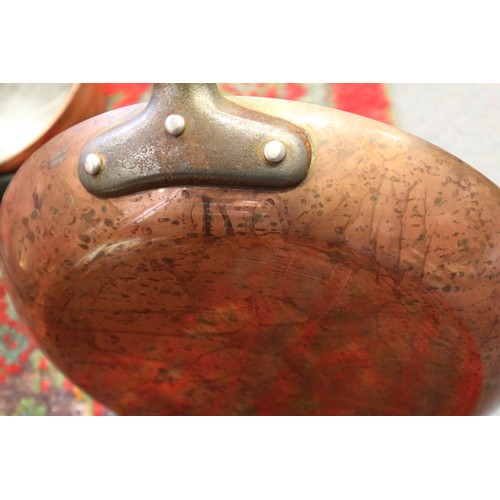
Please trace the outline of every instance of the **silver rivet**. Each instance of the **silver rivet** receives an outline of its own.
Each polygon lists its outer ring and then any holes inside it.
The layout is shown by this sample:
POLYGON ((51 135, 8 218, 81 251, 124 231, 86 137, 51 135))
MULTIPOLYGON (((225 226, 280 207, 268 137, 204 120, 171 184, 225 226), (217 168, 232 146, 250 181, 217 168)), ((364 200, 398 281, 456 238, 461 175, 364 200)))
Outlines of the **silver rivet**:
POLYGON ((183 117, 179 115, 174 114, 167 117, 164 123, 166 131, 174 136, 179 136, 184 132, 185 128, 185 121, 183 117))
POLYGON ((85 159, 84 166, 85 171, 90 175, 97 175, 101 170, 103 166, 103 162, 102 158, 98 155, 93 153, 89 153, 85 159))
POLYGON ((278 163, 282 161, 286 155, 286 150, 285 145, 280 141, 274 140, 269 142, 265 146, 264 151, 264 155, 266 159, 270 162, 274 163, 278 163))

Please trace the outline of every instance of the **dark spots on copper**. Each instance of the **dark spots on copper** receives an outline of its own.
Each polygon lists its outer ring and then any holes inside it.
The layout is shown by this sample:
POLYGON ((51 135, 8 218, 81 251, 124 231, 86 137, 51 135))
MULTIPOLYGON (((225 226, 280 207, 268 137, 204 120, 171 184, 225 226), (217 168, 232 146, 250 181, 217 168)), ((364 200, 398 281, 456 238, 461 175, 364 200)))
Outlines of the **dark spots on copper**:
POLYGON ((65 203, 67 207, 69 207, 74 204, 74 200, 73 196, 69 194, 65 194, 65 203))
POLYGON ((94 209, 86 209, 83 213, 81 217, 81 218, 87 222, 89 222, 92 220, 96 213, 94 209))
POLYGON ((108 218, 105 218, 103 222, 104 222, 104 223, 107 227, 114 228, 114 224, 112 220, 108 218))
POLYGON ((80 234, 79 233, 78 238, 85 243, 90 243, 91 239, 87 234, 80 234))
MULTIPOLYGON (((224 204, 220 203, 217 204, 217 205, 220 212, 222 216, 224 224, 226 231, 226 235, 230 236, 234 236, 235 233, 232 224, 230 217, 228 215, 227 210, 224 204)), ((272 203, 274 206, 274 201, 272 203)))
POLYGON ((40 210, 42 205, 42 196, 37 193, 38 192, 33 192, 32 197, 33 195, 33 200, 35 208, 35 209, 40 210))
POLYGON ((60 165, 66 160, 67 156, 67 148, 63 147, 51 155, 48 160, 41 161, 40 167, 43 169, 47 169, 51 170, 56 168, 60 165))
POLYGON ((211 198, 205 195, 202 195, 203 209, 203 229, 206 236, 212 236, 212 224, 213 220, 211 210, 211 198))
POLYGON ((93 209, 86 208, 82 213, 80 217, 81 221, 82 220, 89 226, 95 227, 100 221, 101 219, 98 217, 96 217, 96 211, 93 209))
MULTIPOLYGON (((448 263, 453 263, 458 251, 462 247, 458 247, 457 240, 464 238, 468 238, 470 241, 469 247, 474 247, 469 250, 475 253, 480 244, 480 240, 476 246, 473 237, 468 235, 469 228, 464 225, 463 220, 460 214, 456 215, 455 219, 462 221, 461 225, 456 227, 456 229, 461 232, 451 238, 451 234, 455 228, 452 224, 452 230, 448 226, 446 229, 447 232, 442 237, 438 236, 440 231, 434 228, 432 224, 427 224, 427 228, 425 227, 424 220, 420 217, 411 218, 413 212, 410 204, 409 210, 404 215, 402 210, 400 216, 392 211, 393 207, 389 202, 386 212, 381 212, 381 218, 377 217, 375 221, 375 227, 381 220, 383 225, 383 220, 398 220, 402 217, 404 220, 405 231, 409 228, 414 221, 418 221, 422 223, 415 226, 421 226, 421 228, 412 229, 410 235, 404 235, 405 242, 410 248, 417 241, 423 246, 428 244, 428 239, 422 240, 419 239, 419 235, 424 232, 435 239, 433 241, 434 247, 430 250, 430 255, 433 259, 425 270, 426 271, 435 269, 437 254, 443 255, 443 259, 446 259, 447 265, 440 267, 439 272, 444 278, 441 282, 433 281, 430 275, 430 279, 436 286, 438 294, 444 295, 446 292, 440 289, 449 283, 451 280, 450 275, 452 271, 457 272, 457 276, 452 284, 460 284, 460 290, 461 292, 464 288, 459 280, 458 273, 460 268, 466 268, 466 264, 460 261, 460 266, 465 266, 463 267, 453 268, 448 266, 448 263), (436 244, 439 244, 440 248, 435 251, 436 244), (447 240, 443 243, 436 240, 447 240)), ((200 263, 201 259, 199 254, 198 257, 190 257, 188 249, 179 248, 179 250, 171 250, 174 245, 184 246, 187 245, 191 245, 190 249, 197 248, 196 243, 201 244, 207 243, 211 245, 225 239, 225 238, 205 240, 201 237, 197 243, 196 240, 188 241, 189 236, 187 236, 188 231, 193 231, 193 229, 186 224, 189 216, 189 212, 184 211, 185 218, 180 218, 182 226, 177 227, 168 225, 168 226, 158 224, 158 220, 157 217, 162 215, 161 211, 145 220, 141 220, 138 224, 138 237, 143 237, 143 227, 148 225, 155 229, 155 236, 158 235, 165 236, 164 241, 157 241, 153 244, 162 252, 156 255, 167 255, 171 257, 176 254, 176 260, 172 259, 172 271, 181 270, 186 271, 186 275, 188 275, 188 280, 196 276, 195 270, 190 265, 191 261, 200 263), (187 263, 182 260, 187 258, 187 263)), ((366 220, 360 221, 356 219, 360 212, 365 212, 369 218, 371 204, 369 200, 369 196, 364 200, 360 197, 357 190, 361 188, 360 184, 353 182, 353 186, 351 187, 353 195, 350 202, 351 203, 350 207, 342 208, 345 204, 343 201, 337 208, 337 205, 340 200, 339 196, 343 196, 345 190, 349 189, 346 183, 339 187, 339 193, 328 192, 330 200, 325 197, 315 201, 321 200, 325 204, 331 202, 333 197, 334 203, 329 205, 329 210, 325 212, 327 214, 328 220, 323 221, 328 228, 329 233, 328 238, 334 239, 337 235, 334 228, 338 227, 342 227, 343 223, 342 217, 349 213, 353 220, 352 225, 343 232, 347 233, 348 238, 354 238, 355 242, 359 238, 363 242, 362 246, 364 249, 364 241, 363 234, 368 237, 368 234, 371 230, 366 220), (359 202, 361 210, 352 210, 359 202), (332 212, 333 205, 335 208, 332 212), (359 199, 355 199, 357 195, 359 199)), ((294 192, 295 197, 290 205, 292 209, 290 212, 290 216, 286 215, 285 218, 285 225, 288 224, 290 235, 290 241, 309 241, 306 235, 307 230, 306 226, 310 224, 315 238, 319 235, 317 223, 320 221, 316 218, 317 212, 313 211, 310 207, 313 196, 310 192, 301 191, 300 187, 295 194, 294 192), (300 200, 303 195, 308 200, 303 204, 306 206, 300 206, 300 200), (303 212, 303 208, 308 208, 307 212, 298 220, 295 219, 303 212)), ((116 298, 116 304, 119 304, 120 299, 119 290, 121 291, 125 290, 127 294, 133 296, 134 300, 144 300, 143 305, 151 297, 152 293, 153 285, 148 278, 146 283, 139 281, 143 279, 142 277, 138 280, 138 272, 132 271, 129 273, 124 266, 122 261, 122 268, 127 272, 127 281, 120 281, 122 287, 130 285, 131 292, 126 288, 119 289, 120 284, 112 290, 113 296, 113 302, 116 298), (136 293, 139 290, 145 291, 140 295, 136 293), (129 282, 128 278, 133 278, 129 282), (123 283, 127 283, 124 286, 123 283)), ((96 238, 96 245, 103 242, 98 240, 104 238, 105 241, 108 241, 110 237, 109 231, 102 230, 99 235, 90 228, 85 226, 79 221, 82 227, 74 227, 72 232, 68 226, 68 231, 64 231, 64 241, 61 245, 61 253, 56 260, 62 264, 62 259, 66 258, 68 249, 74 250, 72 245, 65 245, 69 242, 73 243, 75 236, 88 230, 88 234, 96 238)), ((227 210, 231 216, 233 228, 241 230, 237 234, 245 235, 248 237, 240 239, 242 244, 247 245, 259 242, 251 231, 251 225, 252 221, 251 214, 251 210, 247 206, 245 209, 247 213, 244 218, 245 222, 239 222, 244 219, 237 219, 232 215, 235 213, 234 206, 230 206, 228 201, 227 210)), ((165 318, 174 318, 172 323, 175 323, 178 318, 175 314, 172 317, 172 309, 183 303, 182 300, 186 298, 186 302, 191 303, 190 298, 186 292, 189 292, 189 287, 184 279, 182 293, 177 292, 178 298, 172 296, 166 288, 157 289, 156 294, 161 295, 163 304, 168 304, 171 300, 174 307, 166 307, 165 318)), ((216 206, 216 202, 226 203, 226 197, 219 197, 220 193, 216 196, 212 196, 213 201, 211 207, 211 219, 212 227, 214 234, 223 235, 221 231, 216 229, 225 229, 222 227, 222 218, 216 206)), ((270 213, 269 207, 264 206, 263 201, 268 194, 267 193, 262 196, 258 194, 253 198, 245 198, 248 199, 257 199, 261 204, 259 208, 260 214, 264 213, 263 223, 268 226, 275 227, 273 220, 265 217, 270 213)), ((446 205, 442 204, 445 206, 452 205, 454 201, 449 193, 448 189, 447 189, 444 196, 437 192, 437 190, 429 192, 429 204, 435 211, 435 206, 433 202, 436 197, 443 196, 443 200, 446 196, 446 205)), ((102 266, 100 275, 105 282, 109 279, 108 274, 113 255, 116 247, 113 247, 113 253, 109 253, 109 264, 108 259, 100 264, 102 266)), ((291 310, 296 309, 304 308, 303 301, 294 301, 290 297, 285 298, 285 300, 274 303, 289 304, 291 310), (290 303, 292 300, 294 304, 290 303)), ((127 314, 126 307, 125 307, 120 311, 109 311, 107 319, 111 318, 115 321, 122 321, 123 313, 127 314)), ((327 337, 326 332, 322 332, 322 336, 326 338, 337 338, 339 334, 345 333, 344 329, 344 324, 342 321, 333 333, 327 337)), ((149 251, 146 255, 144 251, 144 246, 140 246, 140 250, 137 250, 137 255, 143 254, 146 261, 146 266, 150 269, 151 267, 156 265, 153 259, 149 260, 149 251)), ((142 336, 143 337, 137 337, 137 360, 142 360, 142 355, 139 353, 143 351, 145 352, 149 350, 142 346, 141 347, 142 339, 146 338, 142 336)), ((198 213, 195 212, 195 220, 197 216, 198 218, 200 230, 198 234, 203 237, 203 223, 201 206, 198 206, 198 213)), ((413 263, 416 266, 415 275, 421 272, 421 268, 420 263, 414 261, 410 264, 406 265, 407 261, 403 260, 401 265, 411 271, 413 263)), ((345 263, 345 257, 339 256, 336 262, 332 261, 331 267, 337 269, 345 267, 336 265, 345 263)), ((170 354, 167 354, 167 352, 175 356, 179 356, 179 351, 174 349, 175 350, 162 349, 160 348, 166 360, 170 354)), ((308 401, 304 401, 302 407, 304 412, 306 413, 314 410, 314 404, 309 404, 308 401)), ((482 282, 489 281, 487 282, 492 283, 490 276, 494 273, 486 271, 482 276, 482 282)), ((250 410, 251 405, 242 404, 238 406, 234 406, 236 413, 236 409, 244 409, 243 413, 251 411, 250 410)), ((99 203, 90 203, 86 206, 91 206, 95 208, 98 214, 104 213, 99 203)), ((64 218, 61 217, 62 224, 67 224, 67 222, 74 213, 67 211, 64 218)), ((341 253, 344 247, 337 242, 335 245, 332 245, 330 252, 337 250, 341 253)), ((446 300, 455 300, 455 295, 459 296, 460 294, 451 293, 456 289, 454 288, 449 292, 447 293, 446 300)), ((221 299, 219 303, 223 304, 225 300, 231 300, 235 297, 224 295, 226 296, 221 295, 216 297, 221 299)), ((389 191, 385 191, 386 185, 381 192, 380 196, 381 202, 385 202, 384 198, 389 191)), ((392 341, 396 341, 400 337, 396 334, 389 334, 387 331, 387 338, 392 338, 392 341)), ((75 267, 79 261, 80 263, 81 255, 81 251, 80 254, 72 254, 75 259, 75 267)), ((379 235, 388 234, 388 227, 382 227, 379 231, 379 235)), ((264 304, 259 307, 259 312, 265 314, 267 310, 267 306, 264 304)), ((308 339, 308 336, 301 335, 299 338, 302 346, 308 339)), ((75 196, 75 210, 78 205, 83 206, 80 198, 75 196)), ((174 331, 178 328, 176 324, 175 327, 172 327, 172 331, 168 330, 168 334, 177 335, 179 331, 174 331)), ((354 293, 346 293, 345 296, 352 296, 353 301, 360 298, 354 293)), ((343 180, 342 178, 336 178, 332 185, 342 184, 343 180)), ((73 280, 77 279, 80 275, 79 270, 74 270, 73 280)), ((493 243, 497 243, 494 234, 489 241, 493 249, 493 243)), ((29 210, 24 213, 19 214, 21 215, 29 215, 33 207, 30 202, 29 210)), ((269 246, 270 253, 275 253, 278 249, 274 246, 269 246)), ((170 271, 165 262, 165 273, 162 278, 167 276, 170 271)), ((338 274, 333 274, 332 284, 338 281, 338 274)), ((120 334, 116 334, 116 336, 113 335, 114 339, 118 338, 122 342, 124 337, 120 334)), ((120 208, 121 200, 117 198, 116 207, 119 212, 120 208)), ((91 294, 87 300, 90 304, 93 300, 95 294, 91 294)), ((472 221, 467 225, 473 228, 473 225, 477 225, 479 222, 472 221)), ((488 259, 482 258, 479 271, 481 271, 484 265, 483 262, 488 259)), ((131 372, 136 373, 134 369, 137 365, 131 362, 131 372)), ((314 371, 315 367, 314 363, 309 363, 309 369, 314 371)), ((64 269, 65 266, 59 265, 59 269, 63 267, 63 271, 70 275, 69 270, 64 269)), ((463 197, 465 202, 470 202, 470 200, 465 193, 463 197)), ((174 211, 175 215, 171 216, 173 219, 179 216, 179 211, 174 211)), ((422 250, 420 246, 414 253, 420 255, 422 250)), ((145 196, 144 201, 144 208, 148 209, 147 200, 145 196)), ((45 198, 45 204, 42 210, 49 206, 49 202, 45 198)), ((115 211, 115 204, 105 205, 112 208, 109 209, 115 211)), ((116 216, 107 215, 116 223, 117 222, 116 216)), ((206 264, 212 269, 212 262, 206 260, 206 264)), ((75 320, 80 312, 80 310, 76 310, 74 314, 75 320)), ((72 342, 75 342, 76 337, 73 335, 68 335, 68 338, 73 338, 72 342)), ((273 336, 261 335, 261 336, 272 340, 273 336)), ((439 210, 442 210, 443 215, 447 215, 449 211, 445 212, 445 210, 440 208, 439 210)), ((88 337, 90 346, 90 337, 95 334, 91 331, 88 337)), ((59 187, 59 180, 58 184, 54 183, 54 191, 56 191, 56 187, 59 187)), ((417 302, 410 299, 406 297, 408 303, 417 302)), ((232 191, 226 191, 231 198, 233 195, 232 191)), ((78 208, 79 212, 75 212, 78 218, 80 214, 81 208, 78 208)), ((64 212, 64 200, 61 207, 61 212, 64 212)), ((42 264, 41 262, 35 265, 40 266, 36 269, 41 269, 42 264)), ((107 294, 103 293, 102 296, 106 301, 107 298, 107 294)), ((174 196, 179 199, 181 196, 180 192, 174 196)), ((254 305, 254 301, 249 301, 248 306, 254 305)), ((155 203, 159 201, 159 198, 154 198, 152 199, 155 203)), ((69 285, 70 281, 67 282, 63 281, 64 286, 69 285)), ((273 333, 279 332, 277 326, 273 331, 273 333)), ((79 287, 84 284, 80 282, 87 280, 79 280, 79 287)), ((206 305, 206 299, 199 303, 205 305, 206 305)), ((86 368, 86 373, 90 372, 89 368, 90 364, 86 368)), ((142 401, 142 394, 138 397, 138 401, 142 401)), ((42 212, 41 221, 43 219, 46 213, 42 212)), ((28 218, 26 222, 26 226, 31 223, 28 218)), ((203 317, 199 324, 205 324, 203 317)), ((115 343, 115 340, 111 339, 110 338, 109 343, 115 343)), ((380 203, 377 208, 378 210, 384 203, 380 203)), ((71 325, 67 320, 64 326, 71 325)), ((291 246, 292 253, 297 250, 291 246)), ((384 331, 376 329, 377 334, 384 331)), ((379 244, 379 248, 383 247, 383 242, 379 244)), ((119 267, 114 270, 118 273, 120 268, 119 267)), ((408 176, 412 175, 408 168, 408 176)), ((285 327, 288 329, 293 327, 293 325, 285 327)), ((368 181, 375 182, 371 177, 368 181)), ((253 365, 260 367, 258 362, 253 365)), ((403 177, 399 172, 397 176, 399 177, 403 177)), ((24 234, 29 230, 24 228, 24 234)), ((461 254, 462 257, 466 257, 467 254, 461 254)), ((50 249, 50 244, 48 244, 46 248, 50 249)), ((488 244, 485 241, 483 248, 488 244)), ((97 248, 93 245, 91 245, 92 249, 97 248)), ((301 256, 298 254, 298 260, 300 260, 301 256)), ((191 191, 191 196, 193 199, 194 196, 191 191)), ((206 338, 210 338, 210 335, 206 335, 206 338)), ((386 337, 385 337, 380 339, 385 341, 386 337)), ((276 288, 278 289, 279 285, 277 283, 276 288)), ((388 174, 390 178, 392 172, 388 174)), ((321 209, 319 203, 316 204, 321 209)), ((367 251, 372 251, 369 247, 367 251)), ((207 286, 209 286, 209 282, 207 280, 207 286)), ((63 332, 59 335, 63 337, 63 332)), ((488 218, 485 214, 484 219, 488 218)), ((350 241, 345 242, 349 245, 350 241)), ((163 262, 160 258, 160 263, 164 263, 163 262)), ((56 223, 56 232, 58 229, 56 223)), ((62 313, 57 315, 61 317, 62 313)), ((260 323, 258 327, 262 328, 260 323)), ((163 366, 170 367, 167 364, 163 366)), ((209 196, 212 192, 208 192, 209 196)), ((176 204, 176 208, 180 206, 176 204)), ((399 208, 403 208, 400 204, 399 208)), ((422 215, 422 211, 418 212, 422 215)), ((106 226, 104 222, 102 226, 106 226)), ((257 236, 261 236, 260 232, 257 236)), ((388 243, 386 247, 390 247, 388 243)), ((233 248, 237 248, 235 244, 233 248)), ((175 279, 179 279, 178 275, 175 279)), ((313 287, 310 291, 314 291, 313 287)), ((125 299, 129 301, 133 299, 125 299)), ((348 327, 349 323, 345 323, 348 327)), ((138 336, 141 332, 137 332, 138 336)), ((188 335, 192 335, 191 331, 188 335)), ((317 338, 313 341, 317 342, 317 338)), ((255 413, 259 413, 258 409, 255 413)), ((47 226, 47 231, 50 229, 47 226)), ((345 383, 348 383, 347 378, 345 383)), ((286 198, 287 194, 283 196, 286 198)), ((307 362, 303 364, 306 366, 307 362)), ((167 211, 166 214, 170 215, 167 211)), ((122 223, 125 224, 126 220, 122 223)), ((113 309, 110 306, 109 309, 113 309)), ((143 239, 146 240, 145 236, 143 239)), ((492 252, 489 253, 491 256, 492 252)), ((272 266, 269 267, 271 270, 272 266)), ((358 154, 357 156, 362 156, 358 154)))
POLYGON ((35 238, 35 233, 32 231, 31 231, 26 234, 27 239, 31 241, 33 243, 35 242, 36 236, 35 238))

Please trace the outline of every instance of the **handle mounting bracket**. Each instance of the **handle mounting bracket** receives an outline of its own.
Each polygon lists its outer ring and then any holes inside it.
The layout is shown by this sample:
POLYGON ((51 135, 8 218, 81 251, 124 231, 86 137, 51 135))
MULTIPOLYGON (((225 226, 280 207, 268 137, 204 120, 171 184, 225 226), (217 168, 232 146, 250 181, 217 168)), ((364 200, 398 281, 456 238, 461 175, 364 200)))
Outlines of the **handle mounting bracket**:
POLYGON ((93 138, 84 146, 78 165, 80 181, 88 191, 99 197, 113 197, 145 190, 178 185, 214 185, 218 186, 282 188, 296 185, 305 178, 311 162, 311 146, 306 132, 299 127, 281 119, 245 108, 223 97, 216 84, 155 84, 148 105, 135 117, 93 138))

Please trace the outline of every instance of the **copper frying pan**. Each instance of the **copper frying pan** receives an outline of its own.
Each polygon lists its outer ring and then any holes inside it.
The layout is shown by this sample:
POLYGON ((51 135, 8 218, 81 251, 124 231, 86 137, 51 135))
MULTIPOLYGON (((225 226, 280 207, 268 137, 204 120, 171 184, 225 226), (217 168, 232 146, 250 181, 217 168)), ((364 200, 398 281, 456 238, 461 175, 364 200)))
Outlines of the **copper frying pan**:
POLYGON ((138 105, 100 115, 59 135, 36 152, 17 173, 6 194, 1 209, 1 250, 8 288, 21 315, 46 353, 67 376, 108 407, 121 414, 439 415, 495 413, 500 403, 499 281, 500 189, 468 165, 425 141, 375 121, 331 109, 295 102, 254 98, 222 98, 214 85, 156 85, 149 106, 138 105))

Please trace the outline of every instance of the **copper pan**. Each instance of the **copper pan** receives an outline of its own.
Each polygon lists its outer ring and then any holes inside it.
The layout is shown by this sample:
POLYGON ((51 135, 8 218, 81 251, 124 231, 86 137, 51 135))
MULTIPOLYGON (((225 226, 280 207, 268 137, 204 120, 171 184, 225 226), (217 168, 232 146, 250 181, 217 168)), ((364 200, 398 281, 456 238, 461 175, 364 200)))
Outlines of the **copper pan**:
POLYGON ((13 172, 36 150, 43 144, 66 129, 88 118, 103 112, 105 108, 105 99, 102 88, 102 84, 84 84, 74 83, 52 84, 22 84, 10 83, 0 85, 0 174, 13 172))
POLYGON ((30 330, 52 361, 71 379, 112 410, 122 414, 209 415, 458 415, 496 413, 500 403, 500 216, 500 189, 477 171, 438 147, 384 124, 336 110, 296 102, 242 97, 221 100, 213 86, 156 86, 149 106, 132 106, 98 116, 65 131, 36 152, 17 173, 6 194, 1 209, 1 249, 7 288, 30 330), (264 143, 277 137, 286 146, 286 158, 273 163, 263 156, 264 143), (162 124, 171 113, 185 118, 181 133, 170 134, 162 124), (300 179, 288 175, 295 168, 300 179))

